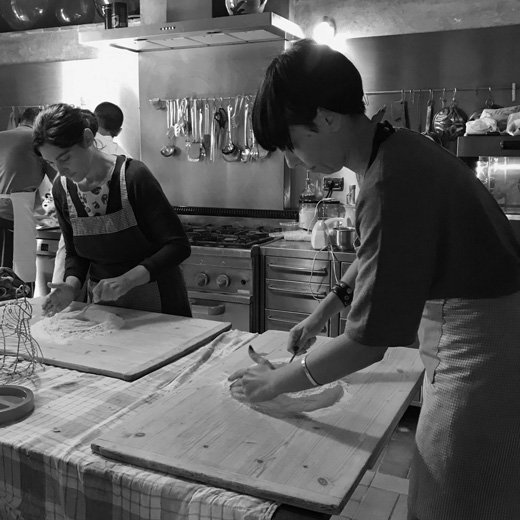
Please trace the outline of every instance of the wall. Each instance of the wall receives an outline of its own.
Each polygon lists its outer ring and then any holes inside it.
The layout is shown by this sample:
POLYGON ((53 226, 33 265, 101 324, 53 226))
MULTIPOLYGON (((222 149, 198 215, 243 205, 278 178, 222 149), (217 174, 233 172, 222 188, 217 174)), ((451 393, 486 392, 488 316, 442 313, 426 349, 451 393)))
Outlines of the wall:
POLYGON ((337 24, 338 31, 348 38, 404 34, 502 26, 520 23, 520 5, 518 0, 503 0, 497 1, 479 0, 313 0, 291 0, 292 19, 302 27, 309 36, 313 27, 323 16, 333 17, 337 24))
POLYGON ((142 159, 159 179, 169 199, 176 205, 256 209, 284 209, 284 163, 280 152, 263 161, 247 163, 229 163, 220 158, 213 162, 191 162, 187 160, 184 139, 178 139, 181 155, 165 158, 159 153, 160 149, 166 142, 166 113, 155 109, 148 101, 154 98, 169 98, 231 96, 256 92, 264 71, 271 59, 283 49, 284 41, 247 44, 145 53, 140 56, 139 64, 140 82, 139 88, 140 96, 142 136, 142 159))
POLYGON ((134 157, 140 157, 140 130, 138 94, 138 56, 131 53, 107 53, 99 58, 61 61, 51 61, 22 64, 13 64, 0 66, 0 91, 1 95, 0 116, 1 129, 5 129, 6 120, 11 106, 38 105, 66 102, 93 110, 100 101, 111 101, 121 106, 125 115, 123 130, 117 141, 134 157))

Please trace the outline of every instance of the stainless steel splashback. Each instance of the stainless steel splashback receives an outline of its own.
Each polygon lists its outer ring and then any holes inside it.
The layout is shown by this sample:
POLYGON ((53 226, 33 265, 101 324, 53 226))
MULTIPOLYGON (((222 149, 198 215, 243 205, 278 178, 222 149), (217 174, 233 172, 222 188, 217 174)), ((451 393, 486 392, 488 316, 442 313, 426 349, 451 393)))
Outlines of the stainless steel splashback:
POLYGON ((290 206, 290 177, 281 153, 275 153, 265 160, 247 163, 228 163, 219 157, 213 162, 188 162, 183 138, 179 140, 181 154, 171 157, 163 157, 159 151, 166 142, 166 111, 156 109, 149 101, 155 98, 168 98, 230 96, 255 93, 271 60, 284 49, 283 41, 272 42, 143 53, 139 55, 139 82, 141 125, 141 147, 142 159, 159 180, 172 204, 182 206, 196 206, 257 209, 283 209, 290 206))

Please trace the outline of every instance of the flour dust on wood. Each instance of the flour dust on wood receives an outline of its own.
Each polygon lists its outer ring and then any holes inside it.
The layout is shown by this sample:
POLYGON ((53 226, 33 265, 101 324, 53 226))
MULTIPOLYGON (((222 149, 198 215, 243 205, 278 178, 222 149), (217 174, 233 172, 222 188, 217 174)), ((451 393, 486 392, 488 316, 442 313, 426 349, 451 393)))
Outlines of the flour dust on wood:
POLYGON ((44 318, 31 326, 31 333, 37 340, 52 341, 59 343, 68 343, 75 340, 82 340, 109 334, 116 330, 120 329, 125 325, 125 320, 114 313, 89 307, 85 310, 63 311, 52 316, 44 318))

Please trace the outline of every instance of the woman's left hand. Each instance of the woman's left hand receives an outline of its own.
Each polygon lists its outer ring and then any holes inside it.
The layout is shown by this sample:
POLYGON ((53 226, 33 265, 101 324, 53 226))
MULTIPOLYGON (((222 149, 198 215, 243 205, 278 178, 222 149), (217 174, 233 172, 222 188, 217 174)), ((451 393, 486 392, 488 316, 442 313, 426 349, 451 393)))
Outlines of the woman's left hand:
POLYGON ((114 301, 116 300, 128 292, 132 287, 128 282, 124 274, 117 277, 104 279, 100 280, 92 290, 92 299, 94 303, 99 303, 105 301, 114 301))
POLYGON ((258 402, 271 400, 281 393, 275 389, 275 373, 278 371, 270 368, 265 365, 260 364, 244 369, 239 369, 228 377, 228 381, 232 381, 230 388, 233 397, 241 401, 258 402))

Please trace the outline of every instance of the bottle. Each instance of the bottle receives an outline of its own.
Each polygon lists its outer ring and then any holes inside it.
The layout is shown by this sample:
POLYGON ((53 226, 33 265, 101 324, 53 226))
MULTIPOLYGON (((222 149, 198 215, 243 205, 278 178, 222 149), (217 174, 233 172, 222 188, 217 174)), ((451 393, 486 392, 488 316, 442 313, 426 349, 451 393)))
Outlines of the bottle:
POLYGON ((348 185, 348 192, 346 196, 345 213, 345 227, 355 227, 355 214, 356 192, 356 185, 348 185))
POLYGON ((310 172, 307 171, 306 183, 305 187, 300 196, 299 201, 299 228, 309 231, 312 229, 316 219, 316 208, 317 200, 313 183, 310 178, 310 172))

